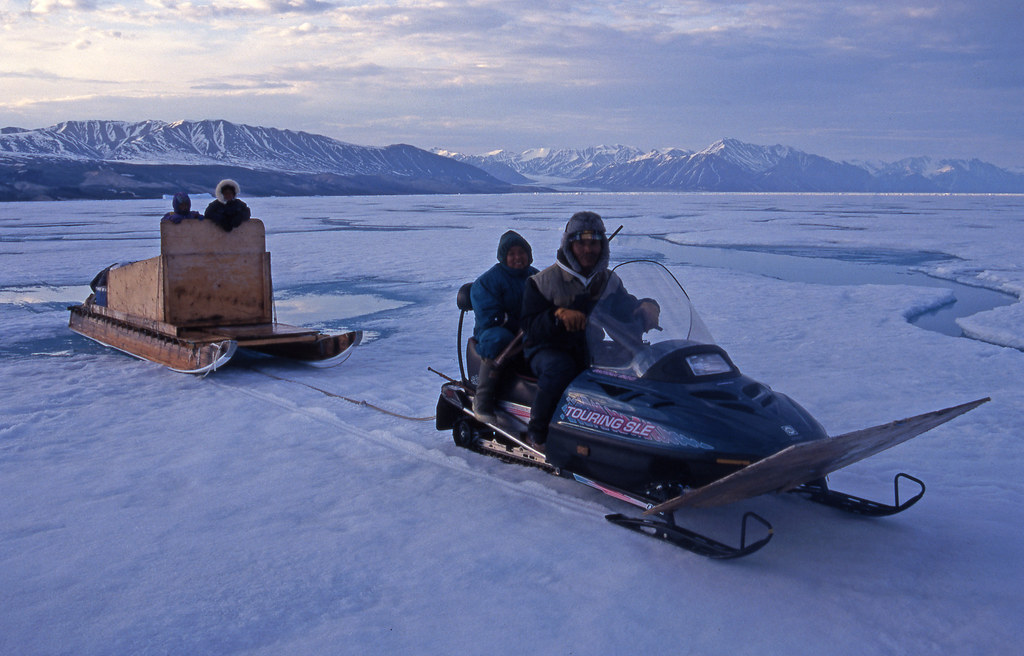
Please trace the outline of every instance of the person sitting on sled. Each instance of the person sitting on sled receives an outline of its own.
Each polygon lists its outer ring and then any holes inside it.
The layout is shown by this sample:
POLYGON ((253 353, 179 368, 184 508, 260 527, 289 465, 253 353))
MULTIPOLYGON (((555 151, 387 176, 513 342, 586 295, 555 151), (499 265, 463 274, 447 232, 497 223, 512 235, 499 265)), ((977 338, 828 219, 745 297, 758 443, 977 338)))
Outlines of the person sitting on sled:
POLYGON ((539 271, 532 266, 532 248, 525 238, 510 229, 499 238, 497 253, 497 263, 475 280, 471 288, 471 299, 475 317, 474 332, 478 352, 482 359, 473 407, 474 413, 481 421, 494 422, 495 395, 500 375, 500 364, 495 360, 515 338, 519 330, 519 315, 527 279, 539 271))
POLYGON ((161 219, 165 221, 170 221, 176 224, 186 219, 195 219, 202 220, 203 216, 196 211, 191 211, 191 202, 190 198, 186 192, 182 191, 174 194, 172 201, 172 205, 173 211, 165 214, 161 219))
POLYGON ((238 183, 228 178, 218 183, 215 192, 216 199, 207 206, 204 214, 205 218, 212 221, 228 233, 250 218, 250 210, 246 204, 237 197, 240 192, 238 183))
POLYGON ((638 299, 627 292, 617 274, 608 269, 610 254, 604 224, 600 216, 593 212, 576 212, 566 225, 556 257, 556 262, 528 280, 524 294, 521 323, 524 331, 524 351, 539 381, 528 427, 528 441, 535 447, 542 448, 547 438, 548 427, 562 393, 572 380, 589 365, 586 335, 589 317, 598 300, 604 298, 619 316, 640 319, 644 331, 656 328, 661 310, 653 299, 638 299))

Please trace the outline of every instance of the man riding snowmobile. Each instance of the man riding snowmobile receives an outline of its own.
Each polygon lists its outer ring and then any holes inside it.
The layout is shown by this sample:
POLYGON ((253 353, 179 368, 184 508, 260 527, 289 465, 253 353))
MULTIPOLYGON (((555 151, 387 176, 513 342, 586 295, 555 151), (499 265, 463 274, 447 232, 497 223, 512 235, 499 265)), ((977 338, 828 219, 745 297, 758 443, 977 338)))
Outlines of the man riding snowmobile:
POLYGON ((640 317, 644 332, 658 325, 659 307, 652 299, 638 300, 626 291, 617 275, 608 269, 610 254, 604 224, 599 214, 584 210, 573 215, 566 225, 556 257, 556 262, 528 280, 524 296, 521 322, 524 332, 524 352, 537 379, 537 391, 531 410, 527 439, 533 447, 542 447, 547 438, 548 426, 560 397, 569 383, 588 366, 587 343, 588 318, 600 298, 610 299, 614 314, 624 317, 640 317))

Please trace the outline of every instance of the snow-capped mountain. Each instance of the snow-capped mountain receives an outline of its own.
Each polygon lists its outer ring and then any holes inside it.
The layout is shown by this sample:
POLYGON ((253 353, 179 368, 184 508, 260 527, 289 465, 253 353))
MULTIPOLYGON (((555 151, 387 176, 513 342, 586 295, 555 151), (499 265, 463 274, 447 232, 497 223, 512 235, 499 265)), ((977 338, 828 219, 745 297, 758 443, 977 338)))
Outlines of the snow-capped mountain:
POLYGON ((967 193, 1022 192, 1021 181, 1024 177, 1021 173, 1010 171, 976 159, 965 160, 959 159, 935 159, 927 157, 918 157, 905 159, 879 167, 874 172, 877 189, 881 191, 897 190, 913 185, 924 191, 930 191, 936 186, 945 191, 954 191, 967 193))
POLYGON ((466 155, 444 149, 434 148, 431 152, 481 169, 499 180, 511 184, 530 184, 536 181, 527 177, 519 172, 512 159, 514 155, 508 151, 496 151, 483 155, 466 155), (505 158, 506 153, 511 158, 505 158))
POLYGON ((91 121, 69 121, 36 131, 5 127, 0 136, 0 201, 38 197, 111 197, 104 189, 116 189, 114 196, 158 196, 182 187, 189 191, 209 191, 216 182, 217 171, 237 178, 250 195, 385 193, 459 193, 515 191, 507 184, 474 167, 405 144, 377 147, 360 146, 309 133, 237 124, 221 120, 161 122, 91 121))
POLYGON ((852 165, 838 163, 784 146, 758 146, 730 139, 717 142, 700 151, 692 153, 678 150, 661 152, 655 151, 622 163, 608 166, 579 181, 584 186, 608 189, 629 190, 639 187, 664 190, 743 191, 864 191, 871 175, 852 165))
POLYGON ((461 154, 435 148, 433 152, 476 166, 507 182, 518 184, 541 181, 570 181, 582 179, 608 166, 626 162, 643 154, 640 148, 617 145, 613 146, 597 146, 581 149, 557 149, 537 148, 518 153, 506 150, 499 150, 477 156, 461 154))
POLYGON ((501 151, 473 157, 449 153, 444 154, 484 169, 503 180, 502 170, 512 170, 515 174, 539 181, 571 181, 574 186, 615 191, 733 191, 816 192, 874 192, 1015 193, 1024 192, 1024 176, 977 160, 932 160, 928 158, 905 159, 891 164, 838 162, 781 145, 761 146, 724 138, 699 151, 676 149, 644 151, 633 147, 617 146, 578 150, 531 150, 519 154, 501 151))
POLYGON ((606 146, 602 145, 583 149, 537 149, 526 151, 519 162, 520 170, 525 173, 534 175, 578 179, 584 178, 605 167, 626 162, 642 154, 640 149, 627 146, 606 146))
POLYGON ((44 129, 0 128, 0 200, 157 197, 174 191, 209 192, 220 177, 234 177, 250 195, 334 195, 429 193, 496 193, 549 190, 541 185, 615 191, 692 191, 1024 193, 1024 173, 1005 170, 978 160, 911 158, 891 163, 838 162, 781 145, 763 146, 723 138, 699 151, 671 148, 647 151, 623 145, 570 149, 497 150, 483 155, 467 155, 436 148, 431 152, 408 145, 361 146, 306 132, 244 125, 221 120, 161 122, 89 121, 68 121, 44 129))
POLYGON ((360 146, 309 133, 236 124, 221 120, 164 122, 160 121, 127 122, 126 121, 67 121, 45 129, 10 133, 0 136, 0 153, 23 153, 73 159, 130 162, 141 164, 180 165, 223 164, 299 173, 334 173, 342 175, 419 172, 423 164, 407 156, 391 157, 398 146, 378 147, 360 146))

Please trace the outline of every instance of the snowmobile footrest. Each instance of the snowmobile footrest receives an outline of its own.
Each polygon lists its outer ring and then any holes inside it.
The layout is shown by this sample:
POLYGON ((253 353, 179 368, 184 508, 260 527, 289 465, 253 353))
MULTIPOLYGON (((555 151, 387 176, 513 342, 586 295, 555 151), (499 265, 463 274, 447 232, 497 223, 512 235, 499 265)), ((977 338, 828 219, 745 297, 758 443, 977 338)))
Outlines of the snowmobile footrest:
POLYGON ((804 484, 791 491, 815 502, 851 513, 875 517, 894 515, 907 509, 923 497, 925 490, 925 485, 921 480, 901 472, 894 477, 894 491, 895 497, 894 504, 887 504, 869 500, 829 489, 823 480, 804 484), (900 503, 900 478, 908 480, 918 485, 920 489, 915 495, 900 503))
POLYGON ((673 544, 696 554, 716 559, 728 559, 746 556, 764 547, 773 538, 773 528, 765 519, 752 512, 746 512, 742 519, 740 546, 735 547, 724 544, 708 537, 676 525, 674 521, 666 521, 647 518, 636 518, 618 514, 610 514, 605 517, 608 521, 623 527, 673 544), (757 541, 747 544, 747 529, 750 519, 760 523, 767 529, 767 534, 757 541))

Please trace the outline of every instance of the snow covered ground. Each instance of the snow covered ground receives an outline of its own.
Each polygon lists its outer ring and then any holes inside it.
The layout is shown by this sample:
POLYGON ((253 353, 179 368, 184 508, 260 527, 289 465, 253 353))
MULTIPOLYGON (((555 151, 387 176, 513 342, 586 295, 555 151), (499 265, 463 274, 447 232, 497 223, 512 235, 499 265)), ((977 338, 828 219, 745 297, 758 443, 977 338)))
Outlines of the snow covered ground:
POLYGON ((1018 652, 1022 640, 1024 487, 1020 471, 1024 423, 1024 304, 1016 303, 960 320, 967 333, 997 344, 939 334, 910 325, 905 316, 949 301, 949 292, 932 287, 794 282, 680 261, 672 243, 900 257, 932 275, 1024 295, 1024 196, 973 196, 564 194, 504 196, 246 199, 267 225, 281 319, 366 330, 369 338, 344 366, 323 371, 274 360, 241 359, 204 379, 171 372, 96 345, 67 331, 66 304, 83 299, 91 276, 112 262, 142 259, 158 254, 158 220, 166 201, 76 202, 0 205, 0 654, 783 654, 1005 654, 1018 652), (613 526, 602 515, 632 509, 570 481, 460 450, 431 421, 441 381, 427 366, 457 375, 455 291, 493 263, 498 235, 512 227, 531 241, 539 267, 550 263, 567 216, 580 209, 596 210, 624 230, 613 243, 613 258, 658 257, 682 280, 710 329, 744 372, 795 398, 835 434, 991 395, 992 402, 931 432, 831 476, 835 488, 888 501, 893 474, 905 470, 929 484, 924 499, 901 516, 863 520, 788 497, 767 496, 725 508, 679 514, 682 522, 736 543, 741 513, 752 509, 774 523, 776 536, 765 549, 741 561, 715 562, 613 526), (419 421, 376 412, 360 400, 419 421))

